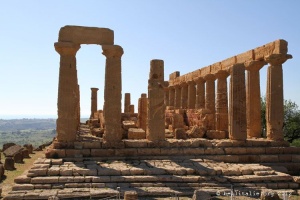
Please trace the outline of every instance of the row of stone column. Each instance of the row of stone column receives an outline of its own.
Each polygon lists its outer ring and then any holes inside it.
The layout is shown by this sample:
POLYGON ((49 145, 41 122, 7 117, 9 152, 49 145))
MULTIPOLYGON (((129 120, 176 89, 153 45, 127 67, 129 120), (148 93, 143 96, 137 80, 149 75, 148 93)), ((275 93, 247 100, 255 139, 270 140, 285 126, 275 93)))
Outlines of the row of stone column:
POLYGON ((176 109, 180 108, 185 109, 198 109, 205 108, 210 110, 214 116, 215 120, 213 126, 214 129, 219 131, 228 130, 231 139, 242 140, 253 137, 261 137, 261 108, 259 71, 265 64, 269 63, 267 80, 266 103, 267 138, 274 140, 283 140, 282 128, 283 124, 283 95, 282 64, 292 56, 285 54, 273 54, 262 61, 251 61, 241 64, 235 64, 227 71, 222 70, 215 74, 211 74, 186 82, 170 86, 165 91, 165 104, 176 109), (229 103, 229 107, 227 96, 228 91, 227 86, 227 78, 230 74, 229 103), (245 70, 247 70, 247 83, 245 80, 245 70), (215 93, 215 80, 217 80, 217 90, 215 93))
MULTIPOLYGON (((68 42, 58 42, 54 44, 56 50, 60 55, 60 68, 59 75, 58 98, 58 108, 57 131, 57 137, 58 141, 76 141, 76 134, 80 123, 78 119, 79 115, 79 89, 77 77, 76 60, 76 53, 80 48, 80 44, 76 44, 68 42)), ((103 55, 106 55, 105 76, 104 101, 104 108, 105 130, 104 137, 107 142, 116 142, 121 141, 122 137, 120 120, 121 122, 121 90, 122 86, 121 81, 121 57, 123 54, 123 49, 117 45, 102 45, 103 55)), ((96 103, 90 107, 92 113, 95 109, 96 103)), ((94 98, 92 94, 92 99, 94 98)))

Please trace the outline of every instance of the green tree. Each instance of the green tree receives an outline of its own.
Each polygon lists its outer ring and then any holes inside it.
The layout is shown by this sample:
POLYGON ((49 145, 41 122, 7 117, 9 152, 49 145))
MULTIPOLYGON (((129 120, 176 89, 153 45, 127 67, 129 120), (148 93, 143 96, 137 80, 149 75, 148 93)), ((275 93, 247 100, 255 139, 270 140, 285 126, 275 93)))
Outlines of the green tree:
MULTIPOLYGON (((284 100, 284 117, 283 130, 284 136, 287 141, 291 143, 296 139, 300 139, 300 110, 298 109, 298 105, 290 100, 284 100)), ((261 101, 261 106, 262 110, 261 114, 262 132, 263 135, 265 135, 266 127, 266 98, 262 96, 261 101)))

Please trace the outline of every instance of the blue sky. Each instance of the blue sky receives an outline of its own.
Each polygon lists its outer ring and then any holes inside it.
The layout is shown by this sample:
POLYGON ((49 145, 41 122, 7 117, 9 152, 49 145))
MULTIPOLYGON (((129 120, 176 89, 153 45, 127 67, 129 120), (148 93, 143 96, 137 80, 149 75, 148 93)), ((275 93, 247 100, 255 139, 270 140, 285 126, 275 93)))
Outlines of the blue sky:
MULTIPOLYGON (((163 59, 165 64, 165 80, 168 80, 169 74, 175 71, 179 71, 184 74, 206 66, 278 39, 286 39, 289 43, 289 52, 294 58, 283 65, 284 75, 284 99, 290 99, 300 105, 299 87, 300 83, 300 49, 300 23, 300 0, 253 0, 249 1, 233 0, 171 0, 167 1, 155 0, 147 1, 129 0, 125 1, 119 0, 87 0, 83 1, 65 0, 40 1, 32 0, 21 1, 21 0, 0 1, 0 90, 1 94, 0 105, 0 116, 11 115, 25 115, 30 118, 39 115, 57 115, 57 97, 59 62, 59 55, 54 49, 53 43, 57 41, 59 29, 66 25, 74 25, 110 28, 114 31, 115 43, 123 47, 124 53, 122 60, 122 93, 131 92, 131 102, 137 107, 137 101, 141 93, 147 93, 147 83, 151 59, 163 59)), ((81 94, 81 110, 82 116, 88 116, 90 112, 90 87, 98 87, 98 107, 102 108, 103 100, 105 58, 102 54, 101 47, 96 45, 82 45, 77 54, 77 64, 78 76, 81 94)), ((267 65, 261 71, 261 94, 265 94, 267 65)))

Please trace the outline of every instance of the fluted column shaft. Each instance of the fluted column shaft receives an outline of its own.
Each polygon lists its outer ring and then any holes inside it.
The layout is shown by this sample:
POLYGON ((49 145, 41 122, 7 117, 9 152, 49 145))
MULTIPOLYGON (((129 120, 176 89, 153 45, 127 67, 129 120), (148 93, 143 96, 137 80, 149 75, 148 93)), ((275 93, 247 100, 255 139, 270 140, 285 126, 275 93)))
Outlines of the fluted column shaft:
POLYGON ((245 68, 244 64, 236 64, 231 67, 230 72, 231 77, 230 78, 230 92, 229 115, 229 138, 233 140, 246 140, 247 138, 247 134, 246 111, 246 101, 245 78, 245 68))
POLYGON ((283 77, 282 64, 288 59, 292 57, 291 55, 281 54, 273 54, 266 58, 266 62, 269 63, 267 79, 266 105, 266 114, 267 134, 267 138, 273 140, 283 140, 283 131, 284 111, 283 100, 284 102, 283 95, 283 77))
POLYGON ((121 57, 123 54, 123 50, 121 46, 115 45, 102 45, 103 52, 102 54, 106 56, 105 80, 104 97, 104 115, 105 125, 104 140, 111 143, 116 143, 122 141, 121 120, 121 100, 122 96, 121 92, 122 88, 121 75, 121 57))
POLYGON ((205 108, 205 81, 204 79, 200 77, 201 78, 199 78, 195 80, 197 85, 195 86, 197 87, 196 90, 196 109, 205 108))
POLYGON ((186 82, 184 82, 180 84, 181 88, 181 107, 182 109, 186 109, 187 108, 188 92, 188 86, 186 82))
POLYGON ((76 134, 79 124, 78 120, 79 112, 78 106, 79 104, 79 90, 77 77, 76 60, 76 54, 80 47, 80 45, 67 42, 56 42, 55 45, 55 49, 60 55, 59 85, 58 86, 58 100, 57 104, 58 108, 57 131, 57 137, 58 141, 63 141, 67 142, 76 140, 76 134))
POLYGON ((169 82, 168 81, 164 81, 164 100, 165 106, 169 106, 169 88, 168 85, 169 87, 169 82))
POLYGON ((251 61, 246 63, 245 64, 245 65, 247 72, 246 97, 246 106, 247 114, 246 112, 247 120, 247 137, 250 138, 254 137, 256 138, 260 138, 261 136, 262 131, 261 122, 261 106, 260 85, 260 78, 259 71, 266 63, 263 61, 251 61))
POLYGON ((188 106, 187 104, 188 109, 195 109, 196 99, 196 91, 195 82, 193 81, 188 81, 188 106))
POLYGON ((174 106, 175 96, 175 90, 174 86, 169 86, 169 106, 174 106))
MULTIPOLYGON (((212 115, 213 115, 213 119, 215 119, 215 76, 211 74, 209 74, 204 77, 204 78, 206 81, 206 86, 205 91, 206 89, 205 96, 205 108, 210 110, 212 115)), ((216 129, 215 128, 215 120, 213 120, 211 126, 212 130, 216 129)))
POLYGON ((147 94, 142 94, 138 101, 138 121, 137 123, 139 128, 142 128, 145 132, 147 128, 147 109, 148 103, 147 94))
POLYGON ((94 113, 97 112, 97 91, 100 89, 96 88, 91 88, 91 113, 90 117, 91 119, 94 118, 94 113))
POLYGON ((227 78, 229 74, 225 71, 220 71, 216 74, 217 82, 217 88, 216 107, 216 130, 223 131, 228 131, 228 106, 227 87, 227 78))
POLYGON ((176 109, 180 108, 181 106, 181 89, 180 85, 175 85, 175 100, 174 105, 176 109))
POLYGON ((125 95, 124 100, 124 113, 129 113, 129 106, 131 103, 131 97, 130 93, 125 93, 124 97, 125 95))

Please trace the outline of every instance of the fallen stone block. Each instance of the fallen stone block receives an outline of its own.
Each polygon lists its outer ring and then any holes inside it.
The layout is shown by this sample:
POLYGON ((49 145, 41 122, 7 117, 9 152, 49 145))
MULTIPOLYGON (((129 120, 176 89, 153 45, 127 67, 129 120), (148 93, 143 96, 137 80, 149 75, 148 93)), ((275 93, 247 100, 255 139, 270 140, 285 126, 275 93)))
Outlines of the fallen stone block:
POLYGON ((187 139, 187 135, 184 129, 182 128, 176 128, 175 131, 175 139, 187 139))
POLYGON ((207 138, 212 139, 226 139, 226 135, 227 135, 225 131, 218 131, 212 130, 208 130, 206 133, 207 138))
POLYGON ((146 134, 144 130, 140 128, 129 128, 128 131, 128 139, 146 139, 146 134))

